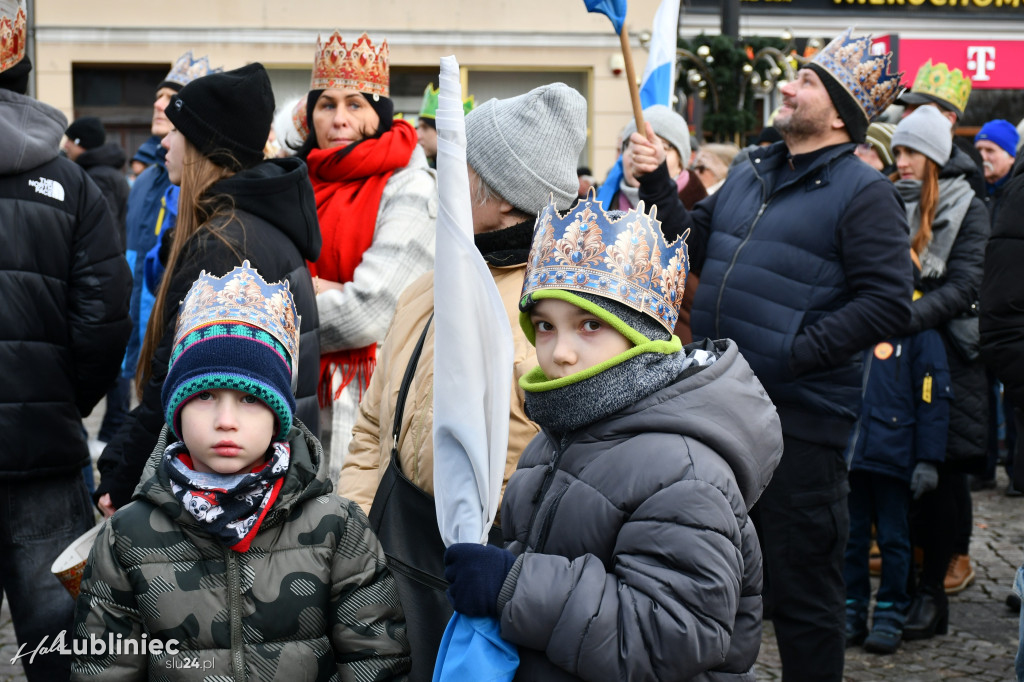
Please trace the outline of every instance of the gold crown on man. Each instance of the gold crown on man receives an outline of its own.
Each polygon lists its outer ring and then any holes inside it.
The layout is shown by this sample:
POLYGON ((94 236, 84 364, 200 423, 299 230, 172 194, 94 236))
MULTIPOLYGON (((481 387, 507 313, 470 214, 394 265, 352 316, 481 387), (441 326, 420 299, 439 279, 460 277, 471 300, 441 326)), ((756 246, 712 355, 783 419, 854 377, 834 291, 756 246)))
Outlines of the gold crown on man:
POLYGON ((18 0, 0 0, 0 72, 5 71, 15 65, 23 59, 25 52, 25 44, 27 32, 27 23, 25 11, 18 0))
POLYGON ((310 90, 341 89, 354 89, 366 94, 389 97, 389 48, 386 39, 382 41, 379 48, 375 48, 368 35, 364 32, 350 47, 346 44, 339 32, 335 31, 325 44, 318 35, 316 54, 313 69, 310 90))
POLYGON ((828 71, 849 93, 866 116, 867 120, 871 121, 884 111, 896 98, 902 88, 900 80, 902 73, 891 73, 892 52, 881 55, 871 55, 871 36, 852 38, 852 28, 848 28, 818 53, 812 61, 828 71))

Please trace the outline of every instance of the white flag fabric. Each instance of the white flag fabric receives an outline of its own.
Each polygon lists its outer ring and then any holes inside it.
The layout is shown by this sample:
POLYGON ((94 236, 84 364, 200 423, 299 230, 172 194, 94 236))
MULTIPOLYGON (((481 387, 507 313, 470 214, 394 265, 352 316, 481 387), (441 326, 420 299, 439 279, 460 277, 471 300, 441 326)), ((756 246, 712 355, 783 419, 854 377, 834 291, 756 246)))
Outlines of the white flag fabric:
POLYGON ((640 95, 643 109, 659 103, 671 107, 671 99, 675 84, 675 69, 678 29, 679 0, 662 0, 653 21, 647 61, 641 83, 640 95))
POLYGON ((435 505, 439 530, 446 546, 460 542, 485 543, 497 510, 507 451, 511 385, 514 359, 513 340, 508 318, 494 280, 473 239, 472 213, 466 158, 466 140, 459 67, 454 55, 441 59, 439 104, 436 113, 439 204, 434 277, 434 364, 433 425, 435 505))

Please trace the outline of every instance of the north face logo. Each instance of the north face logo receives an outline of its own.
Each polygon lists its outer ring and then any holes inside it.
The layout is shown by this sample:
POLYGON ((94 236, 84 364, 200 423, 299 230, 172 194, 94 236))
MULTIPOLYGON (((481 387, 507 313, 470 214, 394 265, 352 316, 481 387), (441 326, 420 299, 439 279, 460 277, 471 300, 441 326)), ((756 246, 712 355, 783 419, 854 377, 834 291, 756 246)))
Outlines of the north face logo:
POLYGON ((37 193, 59 201, 63 201, 65 197, 65 192, 63 186, 58 182, 54 180, 41 177, 39 180, 29 180, 28 184, 34 188, 37 193))

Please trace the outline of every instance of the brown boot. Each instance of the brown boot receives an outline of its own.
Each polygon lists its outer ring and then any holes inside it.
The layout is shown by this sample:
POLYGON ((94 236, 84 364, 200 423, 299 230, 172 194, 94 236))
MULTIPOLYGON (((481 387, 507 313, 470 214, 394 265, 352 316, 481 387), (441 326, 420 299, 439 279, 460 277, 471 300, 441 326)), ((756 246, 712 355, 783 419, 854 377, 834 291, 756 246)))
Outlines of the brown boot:
POLYGON ((944 589, 947 594, 954 594, 962 591, 972 584, 975 578, 975 573, 968 555, 963 555, 955 554, 951 559, 947 573, 944 582, 944 589))
POLYGON ((872 540, 869 551, 869 572, 871 576, 880 576, 882 569, 882 557, 876 541, 872 540))

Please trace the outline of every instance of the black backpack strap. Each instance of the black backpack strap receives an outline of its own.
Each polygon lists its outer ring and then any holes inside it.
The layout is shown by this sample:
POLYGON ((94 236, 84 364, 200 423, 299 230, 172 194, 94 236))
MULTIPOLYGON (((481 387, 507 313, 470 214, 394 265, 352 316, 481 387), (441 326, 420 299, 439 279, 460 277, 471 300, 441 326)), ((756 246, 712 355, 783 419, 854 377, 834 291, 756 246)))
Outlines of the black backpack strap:
POLYGON ((392 433, 393 439, 391 453, 393 459, 400 470, 400 465, 397 455, 397 445, 400 433, 405 404, 408 392, 411 385, 433 316, 432 312, 425 325, 411 356, 405 371, 396 402, 392 433))

